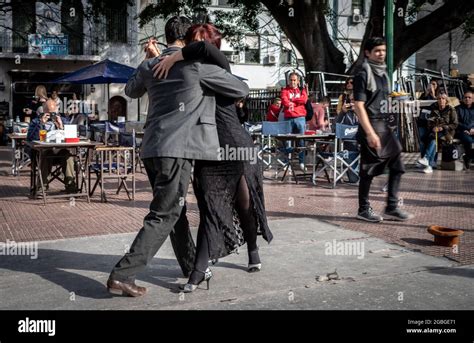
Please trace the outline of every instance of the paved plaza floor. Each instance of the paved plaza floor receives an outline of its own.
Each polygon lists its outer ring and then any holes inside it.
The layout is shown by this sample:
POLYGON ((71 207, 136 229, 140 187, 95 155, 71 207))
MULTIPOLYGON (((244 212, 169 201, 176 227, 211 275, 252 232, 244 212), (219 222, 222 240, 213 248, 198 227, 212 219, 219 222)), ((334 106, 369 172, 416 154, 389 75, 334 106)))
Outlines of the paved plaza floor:
MULTIPOLYGON (((150 267, 136 281, 149 288, 149 294, 141 299, 112 298, 105 290, 104 285, 110 270, 132 241, 147 211, 151 195, 145 174, 138 174, 136 201, 129 201, 124 193, 116 195, 109 185, 108 203, 101 203, 98 194, 88 203, 84 200, 55 199, 44 206, 42 201, 28 198, 29 174, 26 170, 17 177, 9 176, 9 150, 2 147, 0 154, 0 242, 38 242, 38 259, 27 256, 3 256, 0 260, 0 290, 15 290, 15 294, 2 292, 0 309, 349 309, 474 309, 472 282, 474 277, 473 260, 474 256, 473 237, 474 172, 436 171, 428 176, 409 166, 402 183, 401 194, 404 208, 417 216, 407 223, 388 221, 378 224, 365 223, 354 218, 357 208, 357 187, 344 184, 332 189, 321 179, 316 187, 309 182, 280 182, 266 178, 264 186, 267 212, 275 239, 269 246, 259 237, 263 268, 260 273, 248 274, 245 270, 247 259, 244 245, 239 253, 228 256, 213 267, 214 274, 209 291, 201 290, 185 295, 179 292, 178 286, 186 281, 182 276, 168 241, 155 257, 150 267), (464 230, 458 250, 434 245, 432 237, 427 231, 428 226, 437 224, 464 230), (337 252, 337 243, 355 250, 337 252)), ((381 189, 386 181, 386 175, 375 179, 371 198, 374 210, 382 212, 386 195, 381 189)), ((195 199, 191 191, 188 197, 188 216, 195 235, 199 216, 195 199)))

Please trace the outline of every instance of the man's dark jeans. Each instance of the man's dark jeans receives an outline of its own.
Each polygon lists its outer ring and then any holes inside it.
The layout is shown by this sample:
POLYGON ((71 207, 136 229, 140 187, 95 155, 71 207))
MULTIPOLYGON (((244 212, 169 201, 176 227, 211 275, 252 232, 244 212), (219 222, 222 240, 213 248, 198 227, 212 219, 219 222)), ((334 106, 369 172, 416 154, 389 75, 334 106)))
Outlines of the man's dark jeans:
POLYGON ((189 228, 189 224, 186 217, 186 209, 185 202, 190 180, 192 164, 191 160, 176 158, 159 157, 149 158, 143 160, 153 191, 153 199, 150 205, 150 211, 144 219, 144 225, 136 237, 129 250, 114 268, 111 274, 111 278, 124 282, 134 281, 136 274, 144 270, 146 266, 156 254, 169 235, 177 258, 185 276, 193 269, 195 254, 195 246, 189 228))
MULTIPOLYGON (((292 133, 304 134, 305 132, 305 128, 306 122, 305 117, 299 117, 295 118, 285 118, 285 121, 290 121, 292 133)), ((305 152, 301 151, 298 156, 299 158, 299 163, 304 163, 304 158, 305 152)), ((298 146, 300 147, 304 147, 305 145, 304 140, 299 140, 298 142, 298 146)))
POLYGON ((472 144, 474 141, 474 136, 469 135, 464 132, 458 132, 457 135, 464 147, 464 150, 466 155, 465 159, 469 161, 470 159, 474 158, 473 156, 472 149, 472 144))

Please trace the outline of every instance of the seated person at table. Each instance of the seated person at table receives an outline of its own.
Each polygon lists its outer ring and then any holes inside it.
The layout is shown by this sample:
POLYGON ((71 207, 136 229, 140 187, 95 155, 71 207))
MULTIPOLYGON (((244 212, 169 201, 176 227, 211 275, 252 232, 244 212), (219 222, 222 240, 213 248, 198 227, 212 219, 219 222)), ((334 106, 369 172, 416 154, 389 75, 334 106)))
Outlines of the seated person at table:
MULTIPOLYGON (((416 120, 416 122, 418 133, 420 150, 421 160, 425 157, 426 153, 426 149, 425 142, 428 140, 430 133, 428 129, 428 117, 431 112, 432 108, 434 104, 423 106, 420 109, 420 114, 416 120)), ((419 100, 436 100, 440 92, 440 87, 438 81, 433 78, 430 82, 430 86, 426 90, 419 98, 419 100)), ((435 163, 438 156, 435 154, 435 163)))
POLYGON ((458 120, 459 124, 457 128, 456 137, 460 139, 464 147, 465 153, 464 157, 464 161, 466 169, 470 169, 470 161, 473 157, 472 148, 472 144, 474 141, 474 93, 471 91, 466 91, 463 97, 463 103, 455 108, 458 115, 458 120))
MULTIPOLYGON (((46 157, 41 162, 42 181, 45 186, 47 185, 47 179, 51 171, 53 165, 61 164, 63 173, 65 176, 65 186, 67 192, 73 192, 76 190, 74 170, 74 157, 70 154, 68 149, 52 149, 44 152, 42 157, 46 157)), ((43 105, 43 112, 37 117, 32 120, 29 126, 27 136, 27 141, 39 141, 40 139, 39 134, 40 130, 52 131, 58 129, 64 129, 60 115, 54 116, 54 121, 49 121, 53 113, 55 114, 57 110, 57 106, 54 100, 48 99, 43 105)), ((29 153, 31 158, 30 150, 26 153, 29 153)))
MULTIPOLYGON (((350 94, 343 94, 342 101, 341 110, 338 114, 336 118, 336 123, 353 126, 357 126, 359 124, 357 116, 354 111, 354 98, 352 93, 350 94)), ((354 141, 350 141, 348 142, 344 142, 344 149, 348 150, 349 154, 345 159, 347 163, 351 164, 358 155, 359 149, 358 143, 354 141)), ((350 170, 347 173, 349 179, 349 183, 357 183, 360 177, 350 170)), ((358 163, 354 163, 354 165, 352 165, 353 169, 357 169, 358 163)))
POLYGON ((58 90, 56 89, 52 91, 51 96, 50 98, 55 101, 59 113, 63 113, 64 112, 63 103, 59 96, 58 90))
POLYGON ((266 117, 266 120, 272 122, 276 122, 279 120, 279 116, 281 109, 281 99, 277 97, 278 98, 275 98, 270 106, 269 106, 266 117))
POLYGON ((63 123, 68 124, 82 125, 86 125, 87 118, 86 114, 84 114, 80 112, 81 108, 81 106, 80 102, 77 97, 76 93, 73 93, 72 98, 72 99, 67 102, 67 106, 65 109, 65 119, 67 120, 63 120, 63 123))
POLYGON ((250 115, 248 107, 247 108, 246 98, 242 98, 235 101, 237 115, 241 124, 243 124, 249 120, 249 115, 250 115))
POLYGON ((336 123, 340 123, 342 124, 354 126, 358 125, 358 120, 357 116, 354 111, 354 99, 353 94, 343 94, 341 109, 341 110, 337 115, 336 119, 336 123))
POLYGON ((35 94, 34 96, 29 103, 23 110, 24 114, 25 112, 25 117, 27 117, 31 116, 34 118, 38 113, 42 111, 42 105, 46 102, 48 98, 46 89, 44 85, 38 85, 35 89, 35 94))
POLYGON ((309 130, 318 130, 325 131, 328 127, 328 122, 325 118, 326 110, 330 104, 330 97, 323 97, 319 103, 311 103, 313 110, 314 114, 310 121, 308 122, 309 126, 309 130))
MULTIPOLYGON (((344 93, 339 96, 336 111, 338 114, 342 112, 343 111, 343 107, 348 107, 344 105, 346 105, 348 99, 353 99, 353 81, 353 77, 349 77, 345 82, 345 86, 344 93)), ((353 100, 351 101, 353 104, 353 100)))

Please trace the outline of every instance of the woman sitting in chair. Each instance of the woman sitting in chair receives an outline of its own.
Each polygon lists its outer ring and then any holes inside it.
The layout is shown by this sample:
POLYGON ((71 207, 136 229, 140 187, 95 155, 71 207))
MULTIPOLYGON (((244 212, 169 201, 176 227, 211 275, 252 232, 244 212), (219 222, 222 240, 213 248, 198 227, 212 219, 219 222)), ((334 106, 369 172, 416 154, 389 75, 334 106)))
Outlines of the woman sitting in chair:
POLYGON ((425 145, 426 149, 425 157, 418 160, 418 163, 424 166, 423 173, 432 173, 433 171, 432 167, 434 163, 438 145, 440 140, 451 144, 458 122, 457 115, 455 109, 448 104, 448 97, 446 93, 440 93, 437 97, 437 103, 433 104, 431 113, 428 119, 428 129, 429 133, 426 137, 425 145))

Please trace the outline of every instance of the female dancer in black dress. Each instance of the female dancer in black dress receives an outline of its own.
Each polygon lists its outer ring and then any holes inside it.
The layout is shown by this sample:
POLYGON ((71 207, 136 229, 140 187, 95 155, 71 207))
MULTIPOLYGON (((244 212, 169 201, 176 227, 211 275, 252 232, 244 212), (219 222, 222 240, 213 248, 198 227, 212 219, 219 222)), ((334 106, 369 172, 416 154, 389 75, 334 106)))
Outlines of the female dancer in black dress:
MULTIPOLYGON (((208 284, 212 274, 208 267, 208 261, 228 255, 246 242, 249 256, 248 272, 260 271, 261 267, 257 244, 257 235, 261 234, 269 243, 272 239, 272 234, 269 229, 265 212, 262 173, 261 167, 257 162, 255 146, 250 136, 240 123, 235 104, 236 99, 227 98, 216 94, 216 124, 222 152, 234 148, 244 148, 248 151, 253 150, 255 160, 249 160, 250 154, 230 160, 216 161, 196 161, 194 169, 194 187, 200 212, 200 222, 197 240, 197 251, 194 269, 187 283, 184 287, 184 292, 193 292, 203 280, 208 284)), ((188 31, 185 38, 187 45, 180 51, 164 59, 155 69, 155 75, 166 77, 168 71, 176 61, 202 59, 204 63, 216 64, 230 72, 228 60, 220 50, 221 35, 212 24, 193 25, 188 31)))

